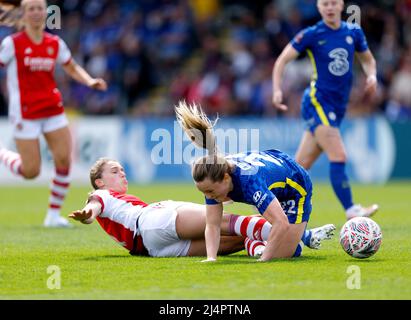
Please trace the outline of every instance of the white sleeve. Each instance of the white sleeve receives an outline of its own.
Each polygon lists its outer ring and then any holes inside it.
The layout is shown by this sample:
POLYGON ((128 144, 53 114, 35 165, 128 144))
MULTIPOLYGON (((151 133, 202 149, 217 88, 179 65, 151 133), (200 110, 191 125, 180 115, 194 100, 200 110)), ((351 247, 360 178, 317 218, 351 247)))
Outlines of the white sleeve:
POLYGON ((72 56, 70 51, 68 47, 64 41, 59 37, 59 48, 56 60, 58 64, 64 65, 68 63, 70 61, 72 56))
POLYGON ((15 56, 15 52, 14 43, 11 36, 6 36, 8 37, 4 38, 0 45, 0 65, 6 65, 10 63, 11 61, 15 56))
POLYGON ((98 200, 102 206, 101 211, 101 215, 107 212, 111 212, 113 209, 113 198, 110 194, 108 190, 96 190, 89 196, 89 200, 94 199, 98 200))

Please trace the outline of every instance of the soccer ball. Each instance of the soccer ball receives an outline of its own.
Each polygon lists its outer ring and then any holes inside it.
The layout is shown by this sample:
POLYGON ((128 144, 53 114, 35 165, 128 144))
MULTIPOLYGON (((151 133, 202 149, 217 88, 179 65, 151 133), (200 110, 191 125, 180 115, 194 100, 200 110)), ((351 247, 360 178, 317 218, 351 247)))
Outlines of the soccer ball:
POLYGON ((377 223, 371 219, 366 217, 356 217, 347 221, 343 226, 340 232, 340 244, 346 253, 353 257, 361 259, 370 257, 376 253, 381 245, 382 235, 381 229, 377 223))

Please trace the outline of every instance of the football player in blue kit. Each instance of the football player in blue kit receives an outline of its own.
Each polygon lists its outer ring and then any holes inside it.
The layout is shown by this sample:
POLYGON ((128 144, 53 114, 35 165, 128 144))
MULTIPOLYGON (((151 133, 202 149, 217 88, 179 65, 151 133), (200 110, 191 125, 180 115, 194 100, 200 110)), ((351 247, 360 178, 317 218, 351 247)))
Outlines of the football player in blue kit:
MULTIPOLYGON (((268 238, 266 247, 259 260, 265 261, 277 258, 288 258, 301 255, 301 248, 300 241, 307 245, 312 233, 305 230, 311 213, 312 184, 309 176, 306 171, 289 156, 277 150, 249 152, 226 156, 218 155, 216 148, 216 140, 213 129, 214 125, 197 105, 180 102, 175 109, 178 121, 186 133, 196 145, 206 149, 209 154, 196 160, 192 169, 192 175, 197 188, 206 196, 206 224, 205 233, 207 257, 207 262, 216 261, 220 238, 220 233, 223 210, 223 203, 229 201, 241 202, 255 206, 259 212, 272 226, 268 238)), ((332 233, 335 229, 334 225, 330 224, 316 230, 323 234, 323 238, 331 237, 332 233)))
POLYGON ((351 190, 345 168, 347 157, 339 127, 344 116, 352 84, 354 54, 358 58, 366 77, 365 94, 374 94, 377 88, 376 62, 368 47, 366 39, 360 25, 343 22, 340 17, 344 7, 344 0, 317 0, 317 6, 322 18, 320 22, 301 31, 294 38, 284 49, 278 58, 273 69, 273 103, 276 108, 285 111, 287 107, 283 102, 283 94, 281 88, 283 70, 288 63, 298 57, 300 53, 306 52, 313 66, 313 73, 310 85, 304 92, 302 99, 302 116, 307 125, 307 129, 302 138, 295 157, 297 162, 308 170, 313 164, 323 151, 325 152, 330 162, 330 169, 329 174, 332 186, 335 193, 345 210, 347 219, 359 216, 369 217, 378 210, 378 205, 374 204, 369 207, 363 207, 353 202, 351 190))

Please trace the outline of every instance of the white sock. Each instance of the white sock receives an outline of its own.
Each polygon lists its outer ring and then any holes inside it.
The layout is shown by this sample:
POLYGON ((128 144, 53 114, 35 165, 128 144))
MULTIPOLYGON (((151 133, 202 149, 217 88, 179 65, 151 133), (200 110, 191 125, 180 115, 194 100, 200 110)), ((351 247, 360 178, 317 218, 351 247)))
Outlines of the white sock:
POLYGON ((265 241, 253 240, 247 237, 245 240, 245 248, 247 252, 248 255, 253 257, 256 256, 260 256, 264 250, 266 245, 265 241))
POLYGON ((58 219, 56 218, 60 217, 60 210, 55 209, 53 208, 49 208, 47 212, 47 217, 53 219, 58 219))

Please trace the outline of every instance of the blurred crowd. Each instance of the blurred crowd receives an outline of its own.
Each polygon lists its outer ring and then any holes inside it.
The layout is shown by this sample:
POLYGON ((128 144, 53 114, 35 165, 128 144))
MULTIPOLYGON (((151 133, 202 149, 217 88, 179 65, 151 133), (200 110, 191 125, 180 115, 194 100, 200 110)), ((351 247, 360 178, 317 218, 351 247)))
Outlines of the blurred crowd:
MULTIPOLYGON (((69 80, 58 67, 56 74, 58 83, 63 95, 67 111, 91 115, 116 114, 134 116, 165 116, 173 114, 173 105, 180 99, 199 102, 210 114, 269 116, 298 117, 302 92, 309 82, 312 68, 308 59, 301 57, 287 67, 283 83, 285 101, 289 108, 288 112, 278 114, 271 104, 272 89, 271 74, 276 57, 299 30, 317 22, 320 18, 316 8, 316 0, 237 1, 221 0, 84 0, 62 0, 58 1, 48 1, 49 5, 58 5, 62 14, 62 29, 50 31, 62 37, 68 45, 75 59, 95 77, 103 77, 109 84, 108 92, 96 92, 69 80)), ((411 119, 411 31, 411 0, 359 0, 354 3, 361 8, 361 25, 377 62, 379 86, 378 94, 373 97, 364 96, 363 91, 365 79, 357 63, 348 112, 352 116, 383 113, 392 120, 411 119)), ((7 114, 5 71, 0 70, 0 114, 7 114)), ((0 27, 0 40, 13 31, 9 28, 0 27)), ((344 20, 350 15, 345 13, 344 20)))

